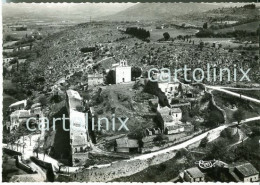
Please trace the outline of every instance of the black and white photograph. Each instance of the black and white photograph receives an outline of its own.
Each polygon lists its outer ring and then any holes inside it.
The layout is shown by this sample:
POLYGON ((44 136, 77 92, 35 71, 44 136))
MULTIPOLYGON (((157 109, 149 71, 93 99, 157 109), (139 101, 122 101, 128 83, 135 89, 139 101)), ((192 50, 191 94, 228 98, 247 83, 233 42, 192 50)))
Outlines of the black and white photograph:
POLYGON ((241 183, 252 182, 259 183, 260 157, 260 3, 132 3, 8 3, 2 0, 2 63, 1 67, 2 99, 2 182, 128 182, 155 183, 170 182, 174 183, 203 182, 241 183))

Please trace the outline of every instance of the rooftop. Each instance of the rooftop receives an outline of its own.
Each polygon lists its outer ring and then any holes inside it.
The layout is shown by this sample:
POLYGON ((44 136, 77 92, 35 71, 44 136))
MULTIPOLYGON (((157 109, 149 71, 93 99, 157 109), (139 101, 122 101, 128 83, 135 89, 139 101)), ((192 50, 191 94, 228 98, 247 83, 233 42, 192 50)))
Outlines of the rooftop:
POLYGON ((116 140, 117 147, 121 148, 122 147, 134 148, 139 147, 138 140, 133 139, 129 139, 126 137, 117 139, 116 140))
POLYGON ((170 122, 174 121, 171 115, 161 115, 164 122, 170 122))
POLYGON ((181 109, 179 108, 172 108, 171 111, 172 109, 172 113, 182 113, 181 109))
POLYGON ((9 106, 10 108, 13 107, 23 104, 24 104, 25 107, 27 103, 27 100, 21 100, 23 101, 19 101, 14 103, 9 106))
POLYGON ((258 174, 259 173, 254 166, 250 163, 246 163, 242 164, 238 166, 234 167, 245 177, 246 177, 258 174))
POLYGON ((198 167, 192 167, 194 168, 190 168, 186 170, 189 175, 193 178, 199 178, 204 177, 204 174, 200 171, 198 167))
POLYGON ((82 100, 82 99, 78 92, 70 89, 71 90, 67 90, 67 94, 69 98, 69 99, 74 98, 75 99, 82 100))

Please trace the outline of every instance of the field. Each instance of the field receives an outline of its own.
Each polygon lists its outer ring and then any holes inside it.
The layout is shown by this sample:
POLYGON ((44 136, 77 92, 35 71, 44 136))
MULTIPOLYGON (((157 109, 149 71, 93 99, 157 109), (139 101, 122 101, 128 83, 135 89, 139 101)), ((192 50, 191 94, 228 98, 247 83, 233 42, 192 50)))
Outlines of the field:
POLYGON ((172 38, 174 38, 180 35, 193 35, 199 30, 195 29, 185 29, 179 28, 181 29, 173 28, 157 29, 154 28, 156 27, 145 27, 145 29, 150 31, 150 38, 152 41, 156 41, 162 38, 163 38, 163 33, 168 32, 172 38))
POLYGON ((253 22, 239 25, 230 27, 228 28, 221 29, 215 30, 215 33, 222 33, 231 32, 235 30, 242 30, 250 32, 252 32, 256 31, 259 25, 260 21, 255 21, 257 22, 253 22))

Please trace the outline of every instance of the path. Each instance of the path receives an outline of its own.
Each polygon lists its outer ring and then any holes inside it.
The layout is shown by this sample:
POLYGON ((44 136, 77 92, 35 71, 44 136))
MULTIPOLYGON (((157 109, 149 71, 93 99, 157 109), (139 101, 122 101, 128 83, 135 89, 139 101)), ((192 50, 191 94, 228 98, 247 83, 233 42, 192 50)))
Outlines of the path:
POLYGON ((207 88, 223 92, 234 96, 238 97, 242 99, 248 100, 255 103, 259 103, 260 105, 260 100, 256 99, 257 98, 253 98, 243 95, 242 95, 238 93, 233 92, 225 89, 222 88, 224 87, 216 86, 207 86, 206 84, 206 88, 207 88))
MULTIPOLYGON (((209 138, 209 142, 219 137, 221 131, 230 126, 233 126, 238 124, 237 122, 233 122, 230 124, 223 125, 211 130, 206 132, 191 139, 182 143, 165 149, 151 153, 145 154, 139 156, 133 157, 125 161, 140 160, 145 160, 154 156, 158 155, 163 154, 184 148, 188 146, 201 140, 209 134, 212 136, 209 138)), ((246 123, 251 121, 260 120, 260 116, 252 118, 251 118, 241 121, 241 123, 246 123)), ((92 167, 99 168, 105 167, 108 166, 112 165, 110 164, 104 164, 102 165, 97 165, 89 167, 89 169, 94 168, 92 167)))

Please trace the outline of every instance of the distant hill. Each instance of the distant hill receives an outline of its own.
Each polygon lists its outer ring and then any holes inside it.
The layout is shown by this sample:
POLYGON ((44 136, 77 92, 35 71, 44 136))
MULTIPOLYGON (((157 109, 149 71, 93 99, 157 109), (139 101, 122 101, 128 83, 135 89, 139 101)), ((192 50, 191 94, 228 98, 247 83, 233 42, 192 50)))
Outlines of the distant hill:
POLYGON ((59 3, 60 4, 52 4, 48 3, 44 4, 12 4, 4 4, 2 7, 3 22, 9 23, 11 19, 12 20, 18 22, 22 22, 30 20, 39 21, 46 21, 50 20, 54 22, 57 21, 72 21, 77 23, 86 22, 90 21, 90 15, 93 21, 98 17, 103 16, 112 15, 127 8, 134 5, 133 3, 122 4, 120 3, 111 3, 107 4, 99 3, 72 4, 66 4, 68 3, 63 4, 59 3))
MULTIPOLYGON (((170 20, 175 17, 187 14, 205 12, 210 10, 217 9, 222 7, 231 6, 230 4, 220 3, 217 4, 215 3, 165 3, 139 3, 122 11, 110 16, 104 17, 101 18, 105 20, 116 21, 131 21, 152 20, 170 20)), ((235 3, 231 5, 235 7, 235 3)))

